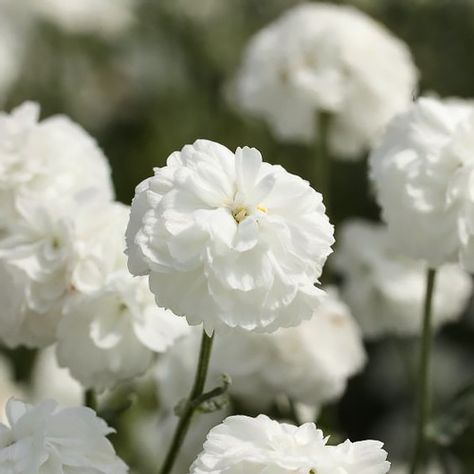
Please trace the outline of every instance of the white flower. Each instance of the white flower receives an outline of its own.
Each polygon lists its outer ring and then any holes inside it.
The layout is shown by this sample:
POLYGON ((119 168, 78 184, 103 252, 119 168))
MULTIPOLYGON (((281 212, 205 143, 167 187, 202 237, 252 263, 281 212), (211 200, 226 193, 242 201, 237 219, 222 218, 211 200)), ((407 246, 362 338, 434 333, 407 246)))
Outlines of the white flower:
POLYGON ((95 200, 111 200, 114 196, 110 175, 110 170, 107 160, 93 139, 79 126, 64 116, 54 116, 39 122, 39 107, 36 103, 26 102, 17 108, 10 114, 0 113, 0 228, 8 227, 17 217, 21 199, 32 199, 39 202, 50 201, 62 201, 66 198, 83 197, 91 194, 95 200))
POLYGON ((127 233, 129 268, 134 275, 150 275, 150 286, 159 304, 180 315, 185 315, 192 326, 203 323, 207 332, 225 326, 265 332, 296 325, 303 320, 311 317, 324 292, 313 285, 319 277, 333 241, 333 229, 326 215, 321 196, 299 177, 288 173, 281 167, 262 162, 262 157, 256 149, 238 148, 235 154, 219 144, 204 140, 199 140, 170 156, 165 167, 155 169, 155 175, 137 186, 127 233))
POLYGON ((187 328, 185 321, 177 317, 172 313, 157 306, 144 278, 134 278, 125 270, 110 275, 108 283, 102 288, 92 293, 80 296, 70 301, 66 307, 63 319, 59 322, 57 353, 60 365, 69 368, 71 374, 85 386, 101 390, 111 387, 119 382, 141 375, 150 366, 155 352, 164 352, 187 328))
POLYGON ((474 143, 474 104, 467 102, 422 98, 408 111, 393 120, 380 144, 370 156, 371 176, 376 188, 377 199, 382 208, 383 216, 388 225, 390 235, 402 253, 414 258, 426 260, 429 266, 435 268, 444 263, 461 261, 469 271, 474 270, 474 229, 473 210, 474 196, 472 184, 474 177, 474 157, 472 150, 474 143))
POLYGON ((72 33, 95 33, 107 37, 113 37, 130 27, 134 20, 133 11, 135 0, 85 0, 77 1, 49 0, 32 0, 32 4, 33 10, 46 19, 54 23, 67 32, 72 33))
POLYGON ((351 7, 309 3, 291 9, 252 38, 244 56, 243 63, 234 84, 234 103, 242 110, 266 120, 274 133, 279 140, 308 142, 315 139, 317 124, 317 113, 328 112, 332 117, 329 133, 330 146, 333 152, 345 159, 356 158, 374 142, 392 117, 407 108, 411 102, 418 75, 407 46, 388 32, 385 28, 361 12, 351 7))
MULTIPOLYGON (((349 377, 360 371, 365 362, 365 353, 359 329, 345 304, 338 299, 335 290, 331 288, 311 319, 294 328, 282 328, 271 334, 258 334, 239 331, 219 335, 215 340, 210 368, 210 386, 218 381, 218 376, 223 373, 230 374, 232 381, 229 392, 247 406, 261 410, 268 408, 278 395, 288 395, 293 401, 317 407, 342 395, 349 377)), ((175 346, 159 360, 157 367, 158 388, 165 405, 171 405, 189 391, 199 343, 199 331, 194 331, 175 346)))
POLYGON ((74 406, 81 405, 83 401, 84 389, 76 380, 72 378, 67 369, 59 367, 55 352, 55 347, 52 346, 37 352, 31 379, 32 397, 33 401, 38 402, 47 398, 54 398, 61 406, 74 406))
POLYGON ((382 448, 382 443, 375 441, 361 441, 353 443, 348 440, 338 446, 328 446, 322 432, 311 422, 298 427, 274 421, 263 415, 253 418, 242 416, 232 416, 210 431, 203 450, 191 468, 190 474, 236 474, 240 473, 253 474, 275 473, 282 474, 336 474, 386 474, 391 464, 386 461, 387 454, 382 448))
MULTIPOLYGON (((390 240, 385 226, 357 220, 352 220, 342 225, 338 234, 338 249, 334 256, 334 267, 344 278, 342 288, 342 296, 349 305, 360 324, 366 337, 373 338, 387 334, 404 335, 414 335, 420 333, 422 313, 426 282, 426 266, 423 262, 400 256, 390 240)), ((446 265, 441 267, 437 278, 433 307, 433 326, 436 328, 460 317, 470 297, 472 285, 469 275, 456 265, 446 265)))
POLYGON ((22 344, 34 347, 42 347, 54 342, 58 322, 62 316, 62 310, 67 299, 75 295, 94 291, 105 283, 109 273, 126 266, 126 260, 123 251, 125 244, 123 236, 128 216, 128 207, 117 203, 76 202, 64 196, 62 201, 40 202, 30 199, 22 199, 18 208, 20 216, 10 230, 9 236, 0 241, 0 284, 5 309, 0 315, 0 337, 10 348, 22 344))
POLYGON ((60 409, 54 400, 47 400, 35 406, 29 405, 12 398, 7 405, 8 426, 0 423, 0 472, 11 474, 51 474, 67 472, 81 474, 124 474, 128 472, 127 466, 117 457, 111 444, 105 437, 114 431, 89 408, 79 407, 60 409))

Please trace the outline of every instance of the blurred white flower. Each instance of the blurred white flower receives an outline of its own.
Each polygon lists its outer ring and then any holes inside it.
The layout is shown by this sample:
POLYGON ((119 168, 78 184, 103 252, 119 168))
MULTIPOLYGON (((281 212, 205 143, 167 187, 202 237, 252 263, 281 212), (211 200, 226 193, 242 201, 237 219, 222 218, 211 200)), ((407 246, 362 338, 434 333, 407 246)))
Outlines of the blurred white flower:
POLYGON ((328 446, 322 432, 311 422, 298 427, 274 421, 263 415, 254 418, 243 416, 233 416, 228 418, 221 424, 211 430, 204 445, 203 451, 191 467, 190 474, 218 474, 222 473, 235 474, 244 472, 248 474, 260 474, 273 472, 281 474, 303 473, 332 474, 339 472, 343 474, 386 474, 391 466, 386 460, 387 454, 382 448, 382 443, 370 440, 352 443, 348 440, 336 446, 328 446))
POLYGON ((155 352, 164 352, 180 336, 187 330, 186 322, 172 313, 157 306, 144 278, 133 278, 125 269, 109 276, 107 284, 95 292, 82 295, 70 300, 66 306, 63 319, 59 322, 57 352, 60 365, 69 369, 74 378, 80 381, 83 386, 101 391, 114 386, 119 382, 141 375, 150 366, 155 352))
POLYGON ((371 146, 394 115, 408 108, 416 86, 418 74, 407 46, 374 20, 352 7, 326 4, 308 3, 291 9, 252 38, 244 56, 243 63, 232 87, 235 105, 244 111, 265 119, 279 140, 310 142, 316 138, 317 113, 330 113, 332 117, 329 132, 329 141, 332 151, 341 158, 355 159, 371 146))
POLYGON ((159 304, 180 315, 185 315, 192 326, 203 323, 207 332, 224 327, 235 327, 263 332, 296 325, 312 316, 324 293, 313 285, 319 277, 333 241, 333 229, 326 215, 321 195, 312 189, 307 182, 277 166, 264 163, 258 150, 244 147, 233 153, 223 146, 206 140, 199 140, 170 156, 165 167, 155 169, 155 176, 144 181, 136 189, 127 236, 129 270, 136 275, 150 275, 150 286, 159 304))
POLYGON ((393 120, 380 144, 372 153, 370 159, 371 177, 375 185, 377 199, 382 208, 383 216, 388 225, 389 233, 401 252, 411 257, 426 260, 429 266, 435 268, 444 263, 461 261, 467 270, 474 271, 474 195, 472 183, 474 179, 474 107, 471 102, 456 100, 441 101, 433 98, 421 98, 406 112, 393 120))
POLYGON ((76 380, 71 377, 68 370, 59 366, 57 360, 54 345, 38 352, 36 356, 33 370, 31 387, 32 391, 32 399, 35 403, 48 398, 54 398, 61 406, 76 406, 81 405, 83 401, 84 389, 76 380))
POLYGON ((114 431, 90 409, 82 407, 60 409, 54 400, 45 401, 35 406, 29 405, 11 398, 6 406, 8 424, 0 424, 0 472, 16 474, 48 474, 64 472, 107 474, 123 474, 128 472, 128 468, 116 455, 111 443, 105 437, 114 431))
POLYGON ((105 283, 109 273, 127 266, 123 251, 125 244, 123 236, 128 216, 128 207, 118 203, 75 202, 68 200, 66 194, 62 201, 40 202, 30 199, 22 201, 18 211, 21 216, 11 228, 9 236, 0 241, 0 289, 5 310, 0 315, 0 338, 10 347, 22 344, 33 347, 43 347, 55 341, 57 323, 62 316, 63 307, 67 299, 75 295, 94 291, 105 283))
POLYGON ((0 113, 0 228, 6 229, 18 216, 19 201, 26 198, 40 202, 47 200, 52 202, 89 195, 98 200, 111 200, 114 195, 108 162, 94 140, 78 125, 65 116, 54 116, 39 122, 39 107, 37 103, 25 102, 10 114, 0 113))
MULTIPOLYGON (((374 338, 389 334, 406 336, 419 334, 421 328, 422 308, 425 295, 426 277, 426 267, 423 262, 402 256, 393 247, 385 226, 360 220, 351 220, 341 226, 338 233, 338 248, 331 263, 343 277, 342 296, 349 305, 360 324, 366 338, 374 338)), ((471 294, 472 283, 469 275, 456 265, 444 265, 440 269, 436 284, 433 307, 433 327, 437 327, 460 318, 471 294)))
MULTIPOLYGON (((258 334, 239 331, 220 335, 215 340, 210 370, 212 383, 218 383, 218 376, 223 373, 229 374, 233 380, 229 392, 241 402, 257 410, 265 410, 273 403, 278 395, 286 395, 294 401, 317 407, 342 395, 349 377, 360 371, 365 362, 365 353, 359 329, 345 304, 338 299, 335 290, 331 288, 311 319, 294 328, 283 328, 271 334, 258 334)), ((195 357, 199 344, 199 331, 194 331, 182 340, 158 361, 157 370, 158 387, 165 405, 171 405, 190 390, 192 377, 196 362, 195 357)))
POLYGON ((134 20, 134 14, 133 10, 136 5, 136 0, 85 0, 75 1, 53 0, 29 0, 34 11, 47 20, 55 24, 69 33, 92 33, 101 35, 108 38, 112 38, 121 33, 130 27, 134 20))

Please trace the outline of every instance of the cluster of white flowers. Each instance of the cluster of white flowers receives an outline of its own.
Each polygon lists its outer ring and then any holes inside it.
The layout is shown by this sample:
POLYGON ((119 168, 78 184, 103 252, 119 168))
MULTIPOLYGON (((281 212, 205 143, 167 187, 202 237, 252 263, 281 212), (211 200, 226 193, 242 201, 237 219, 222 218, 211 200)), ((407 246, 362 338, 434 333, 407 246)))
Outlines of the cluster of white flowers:
POLYGON ((251 148, 238 148, 235 153, 212 141, 199 140, 170 156, 165 167, 155 169, 155 175, 138 185, 133 202, 127 236, 129 270, 136 275, 149 275, 150 287, 160 304, 185 317, 192 326, 204 323, 205 331, 210 332, 217 328, 228 327, 265 332, 296 325, 312 316, 324 292, 315 286, 333 242, 333 229, 326 215, 321 195, 311 188, 309 183, 277 166, 263 162, 259 151, 251 148))
POLYGON ((348 440, 341 444, 334 446, 327 445, 327 439, 313 423, 307 423, 299 427, 274 421, 263 415, 254 418, 243 416, 233 416, 228 418, 221 424, 210 431, 203 450, 191 468, 190 474, 235 474, 244 472, 248 474, 261 474, 265 472, 288 474, 299 472, 303 473, 332 474, 337 472, 343 474, 385 474, 389 471, 390 463, 386 461, 387 454, 382 448, 382 443, 370 440, 352 443, 348 440))
MULTIPOLYGON (((334 267, 344 278, 342 286, 342 296, 349 305, 360 324, 366 337, 375 338, 386 334, 413 335, 420 333, 422 313, 426 282, 426 265, 421 261, 401 256, 393 247, 385 226, 358 220, 345 222, 338 230, 338 247, 333 260, 334 267)), ((469 299, 472 289, 471 277, 456 265, 450 264, 441 267, 438 275, 433 305, 433 327, 438 327, 460 317, 469 299)))
MULTIPOLYGON (((286 395, 296 402, 316 407, 340 397, 344 391, 349 377, 361 370, 365 362, 365 354, 359 329, 345 304, 340 301, 334 288, 330 288, 312 318, 293 328, 282 328, 271 334, 258 334, 242 331, 220 334, 215 342, 211 364, 211 381, 218 384, 218 376, 223 373, 230 374, 232 382, 229 392, 243 403, 257 410, 267 409, 278 395, 286 395)), ((193 331, 159 359, 156 373, 160 397, 165 406, 173 406, 182 394, 190 389, 199 343, 199 331, 193 331)))
POLYGON ((472 102, 456 100, 439 100, 432 98, 421 98, 405 113, 393 120, 380 144, 370 156, 371 176, 376 188, 376 196, 380 205, 392 239, 400 252, 414 258, 425 260, 434 269, 447 262, 460 262, 469 271, 474 271, 474 195, 472 189, 472 181, 474 177, 474 158, 472 151, 474 144, 474 106, 472 102))
POLYGON ((108 163, 94 141, 85 131, 65 117, 57 116, 38 122, 39 106, 26 102, 12 113, 0 115, 0 183, 2 235, 0 241, 0 289, 4 311, 0 315, 0 338, 7 346, 27 345, 31 347, 44 347, 58 340, 57 350, 60 363, 68 368, 83 385, 101 390, 145 371, 152 362, 153 352, 164 351, 185 328, 184 322, 167 311, 157 308, 145 278, 134 279, 127 271, 124 236, 129 214, 129 207, 113 201, 113 191, 108 163))
POLYGON ((60 409, 54 400, 45 401, 35 406, 29 405, 14 399, 10 399, 6 408, 8 424, 0 424, 0 469, 2 473, 21 474, 65 473, 124 474, 128 472, 128 468, 116 455, 113 447, 106 436, 114 431, 90 409, 82 407, 60 409))
POLYGON ((295 7, 257 34, 250 42, 233 88, 236 106, 247 112, 265 119, 278 139, 308 142, 315 139, 318 113, 329 113, 332 117, 329 133, 330 146, 333 152, 343 158, 356 158, 373 144, 391 118, 408 107, 413 97, 418 75, 407 46, 388 32, 385 28, 361 12, 351 7, 314 3, 309 3, 295 7))

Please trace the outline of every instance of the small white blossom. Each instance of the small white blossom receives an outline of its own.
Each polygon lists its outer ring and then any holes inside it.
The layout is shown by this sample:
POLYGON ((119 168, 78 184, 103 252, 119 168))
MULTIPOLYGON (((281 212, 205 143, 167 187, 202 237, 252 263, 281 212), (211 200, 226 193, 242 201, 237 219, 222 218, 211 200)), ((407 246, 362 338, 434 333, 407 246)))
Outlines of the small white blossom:
POLYGON ((236 474, 244 472, 248 474, 262 474, 266 473, 291 474, 297 473, 310 474, 386 474, 391 466, 386 460, 387 454, 382 448, 382 442, 369 440, 352 443, 348 440, 336 446, 329 446, 321 431, 312 423, 307 423, 299 427, 274 421, 263 415, 253 418, 242 416, 233 416, 228 418, 221 424, 211 430, 204 445, 203 451, 191 467, 190 474, 236 474))
MULTIPOLYGON (((218 383, 220 374, 225 373, 231 375, 230 393, 242 403, 259 410, 268 408, 278 395, 288 395, 293 401, 317 407, 340 397, 344 392, 348 378, 362 369, 366 358, 360 332, 346 305, 338 299, 335 289, 331 288, 311 319, 294 328, 282 328, 271 334, 258 334, 239 331, 218 335, 215 340, 210 368, 210 388, 212 383, 218 383)), ((192 375, 196 364, 195 358, 199 345, 199 331, 193 331, 190 335, 179 342, 159 360, 156 371, 160 395, 165 405, 171 405, 191 388, 192 375)))
POLYGON ((187 328, 186 322, 172 313, 157 306, 144 278, 134 278, 125 270, 109 275, 107 284, 97 291, 79 296, 69 301, 58 327, 58 336, 57 355, 61 366, 68 367, 72 375, 86 387, 92 387, 100 391, 113 386, 119 382, 141 375, 150 366, 155 352, 164 352, 187 328))
POLYGON ((28 199, 40 202, 49 201, 53 202, 90 195, 96 200, 111 200, 114 194, 107 160, 93 139, 79 126, 66 117, 58 115, 39 121, 39 105, 31 102, 26 102, 8 114, 0 112, 0 228, 6 229, 17 218, 22 199, 28 199))
POLYGON ((10 348, 22 344, 32 347, 43 347, 55 341, 56 328, 67 300, 75 295, 94 291, 104 285, 109 273, 126 266, 123 234, 128 216, 128 207, 117 203, 95 203, 69 201, 66 195, 62 201, 40 202, 30 199, 21 201, 19 212, 20 217, 10 229, 9 235, 0 241, 0 291, 4 297, 5 310, 0 314, 0 337, 10 348))
POLYGON ((341 158, 354 159, 373 144, 391 118, 408 107, 412 99, 418 75, 407 46, 388 32, 384 27, 353 7, 316 3, 307 3, 289 10, 251 39, 233 87, 235 105, 244 111, 266 120, 277 138, 284 141, 310 142, 316 138, 317 113, 328 113, 332 116, 329 133, 329 140, 332 151, 341 158))
POLYGON ((135 4, 135 0, 85 0, 75 1, 53 0, 32 0, 31 4, 33 8, 39 15, 52 22, 69 33, 93 33, 101 35, 105 37, 113 37, 129 28, 133 22, 134 17, 133 10, 135 4))
MULTIPOLYGON (((334 256, 334 266, 343 277, 342 296, 349 305, 360 324, 366 337, 375 338, 386 334, 405 335, 414 335, 419 333, 421 327, 422 309, 425 295, 426 277, 426 265, 421 261, 400 256, 390 240, 385 226, 357 220, 352 220, 342 225, 338 234, 338 249, 334 256)), ((446 265, 441 267, 437 277, 433 306, 433 327, 438 327, 460 317, 470 297, 472 285, 469 275, 456 265, 446 265)))
POLYGON ((224 327, 235 327, 263 332, 296 325, 311 317, 324 292, 315 286, 333 242, 333 229, 326 215, 321 195, 312 189, 307 182, 277 166, 265 163, 257 149, 238 148, 235 154, 223 146, 206 140, 199 140, 170 156, 165 167, 155 169, 155 176, 144 181, 136 189, 127 236, 129 270, 136 275, 149 275, 150 287, 160 304, 185 317, 192 326, 203 323, 207 332, 224 327))
POLYGON ((425 260, 429 266, 435 268, 444 263, 460 261, 468 271, 474 271, 474 195, 471 184, 474 178, 474 105, 470 102, 421 98, 406 112, 393 120, 380 144, 370 156, 371 177, 375 185, 377 199, 382 208, 383 218, 387 222, 390 235, 402 253, 414 258, 425 260))
POLYGON ((90 409, 85 407, 59 408, 54 400, 47 400, 35 406, 29 405, 12 398, 7 405, 7 424, 0 423, 0 472, 11 474, 47 474, 73 472, 79 474, 124 474, 128 472, 128 468, 116 455, 113 447, 106 436, 114 431, 90 409))

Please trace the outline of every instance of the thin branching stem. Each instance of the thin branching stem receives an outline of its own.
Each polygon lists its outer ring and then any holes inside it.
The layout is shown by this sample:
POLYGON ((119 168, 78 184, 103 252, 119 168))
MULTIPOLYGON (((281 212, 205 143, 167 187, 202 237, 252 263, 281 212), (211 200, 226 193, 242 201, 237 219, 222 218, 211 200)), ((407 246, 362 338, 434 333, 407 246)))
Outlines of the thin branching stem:
POLYGON ((414 452, 412 462, 410 469, 410 474, 416 474, 422 464, 426 460, 427 442, 426 429, 429 421, 431 404, 430 376, 431 366, 431 355, 433 339, 432 321, 432 308, 435 284, 436 270, 428 268, 426 282, 426 290, 423 311, 422 333, 420 344, 417 409, 417 416, 416 435, 414 452))
POLYGON ((209 336, 203 330, 198 364, 192 389, 190 395, 182 413, 171 444, 163 465, 159 474, 169 474, 173 467, 180 449, 183 443, 187 433, 194 413, 200 404, 195 401, 199 400, 203 394, 208 371, 214 335, 209 336))

